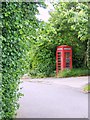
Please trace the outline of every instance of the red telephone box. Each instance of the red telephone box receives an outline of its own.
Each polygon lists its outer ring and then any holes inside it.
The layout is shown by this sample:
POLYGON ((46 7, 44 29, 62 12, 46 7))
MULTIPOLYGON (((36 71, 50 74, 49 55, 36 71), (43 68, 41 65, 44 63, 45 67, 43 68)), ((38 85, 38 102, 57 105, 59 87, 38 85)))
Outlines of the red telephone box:
POLYGON ((58 46, 56 52, 56 73, 59 74, 57 73, 61 70, 68 69, 72 69, 72 47, 67 45, 60 45, 62 46, 58 46))

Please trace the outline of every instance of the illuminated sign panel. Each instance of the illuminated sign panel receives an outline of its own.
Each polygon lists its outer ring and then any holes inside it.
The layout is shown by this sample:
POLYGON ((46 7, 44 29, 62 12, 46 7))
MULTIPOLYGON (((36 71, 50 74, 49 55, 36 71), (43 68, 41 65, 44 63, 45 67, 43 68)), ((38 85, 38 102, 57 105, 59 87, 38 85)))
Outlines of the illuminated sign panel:
POLYGON ((62 50, 62 48, 57 48, 57 50, 62 50))
POLYGON ((64 48, 64 50, 71 50, 71 48, 64 48))

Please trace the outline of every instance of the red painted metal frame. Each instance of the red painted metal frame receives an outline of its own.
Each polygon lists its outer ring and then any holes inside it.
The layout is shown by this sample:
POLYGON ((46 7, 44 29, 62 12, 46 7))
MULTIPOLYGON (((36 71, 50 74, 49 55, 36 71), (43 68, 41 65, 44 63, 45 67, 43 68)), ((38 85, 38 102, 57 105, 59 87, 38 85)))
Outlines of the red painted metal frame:
POLYGON ((72 69, 72 47, 70 46, 64 45, 60 45, 62 46, 57 46, 56 55, 56 73, 57 75, 59 71, 58 64, 58 54, 60 51, 61 55, 61 70, 67 69, 66 68, 66 60, 65 53, 69 52, 70 54, 69 58, 70 60, 70 69, 72 69))

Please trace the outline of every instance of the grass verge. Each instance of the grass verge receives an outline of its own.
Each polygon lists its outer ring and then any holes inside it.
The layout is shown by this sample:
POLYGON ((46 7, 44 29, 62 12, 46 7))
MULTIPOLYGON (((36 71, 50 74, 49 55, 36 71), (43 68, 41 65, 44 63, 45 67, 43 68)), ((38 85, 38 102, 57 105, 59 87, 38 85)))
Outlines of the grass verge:
POLYGON ((83 89, 85 92, 90 92, 90 84, 86 85, 85 85, 83 89))
POLYGON ((89 70, 85 69, 84 69, 78 68, 80 69, 66 69, 62 71, 59 72, 57 77, 73 77, 76 76, 74 77, 79 76, 86 76, 90 75, 89 70))

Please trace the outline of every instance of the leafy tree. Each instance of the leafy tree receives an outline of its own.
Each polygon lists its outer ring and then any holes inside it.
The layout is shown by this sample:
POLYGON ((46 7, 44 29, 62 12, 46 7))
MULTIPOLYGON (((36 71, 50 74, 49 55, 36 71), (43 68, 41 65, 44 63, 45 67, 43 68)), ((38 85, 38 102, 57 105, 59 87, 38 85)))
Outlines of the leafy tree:
POLYGON ((86 50, 87 52, 87 44, 86 46, 89 37, 88 36, 88 13, 89 9, 88 7, 88 3, 84 3, 74 2, 73 3, 69 2, 61 2, 55 5, 55 11, 51 13, 51 17, 50 22, 55 29, 56 33, 57 31, 57 35, 59 38, 58 43, 62 41, 62 44, 67 44, 72 46, 73 48, 73 62, 76 67, 80 67, 82 64, 82 62, 84 67, 85 65, 84 63, 88 62, 87 61, 86 56, 87 58, 86 50), (79 62, 78 63, 80 62, 80 64, 75 64, 75 63, 79 62), (84 59, 85 57, 85 61, 84 59))

